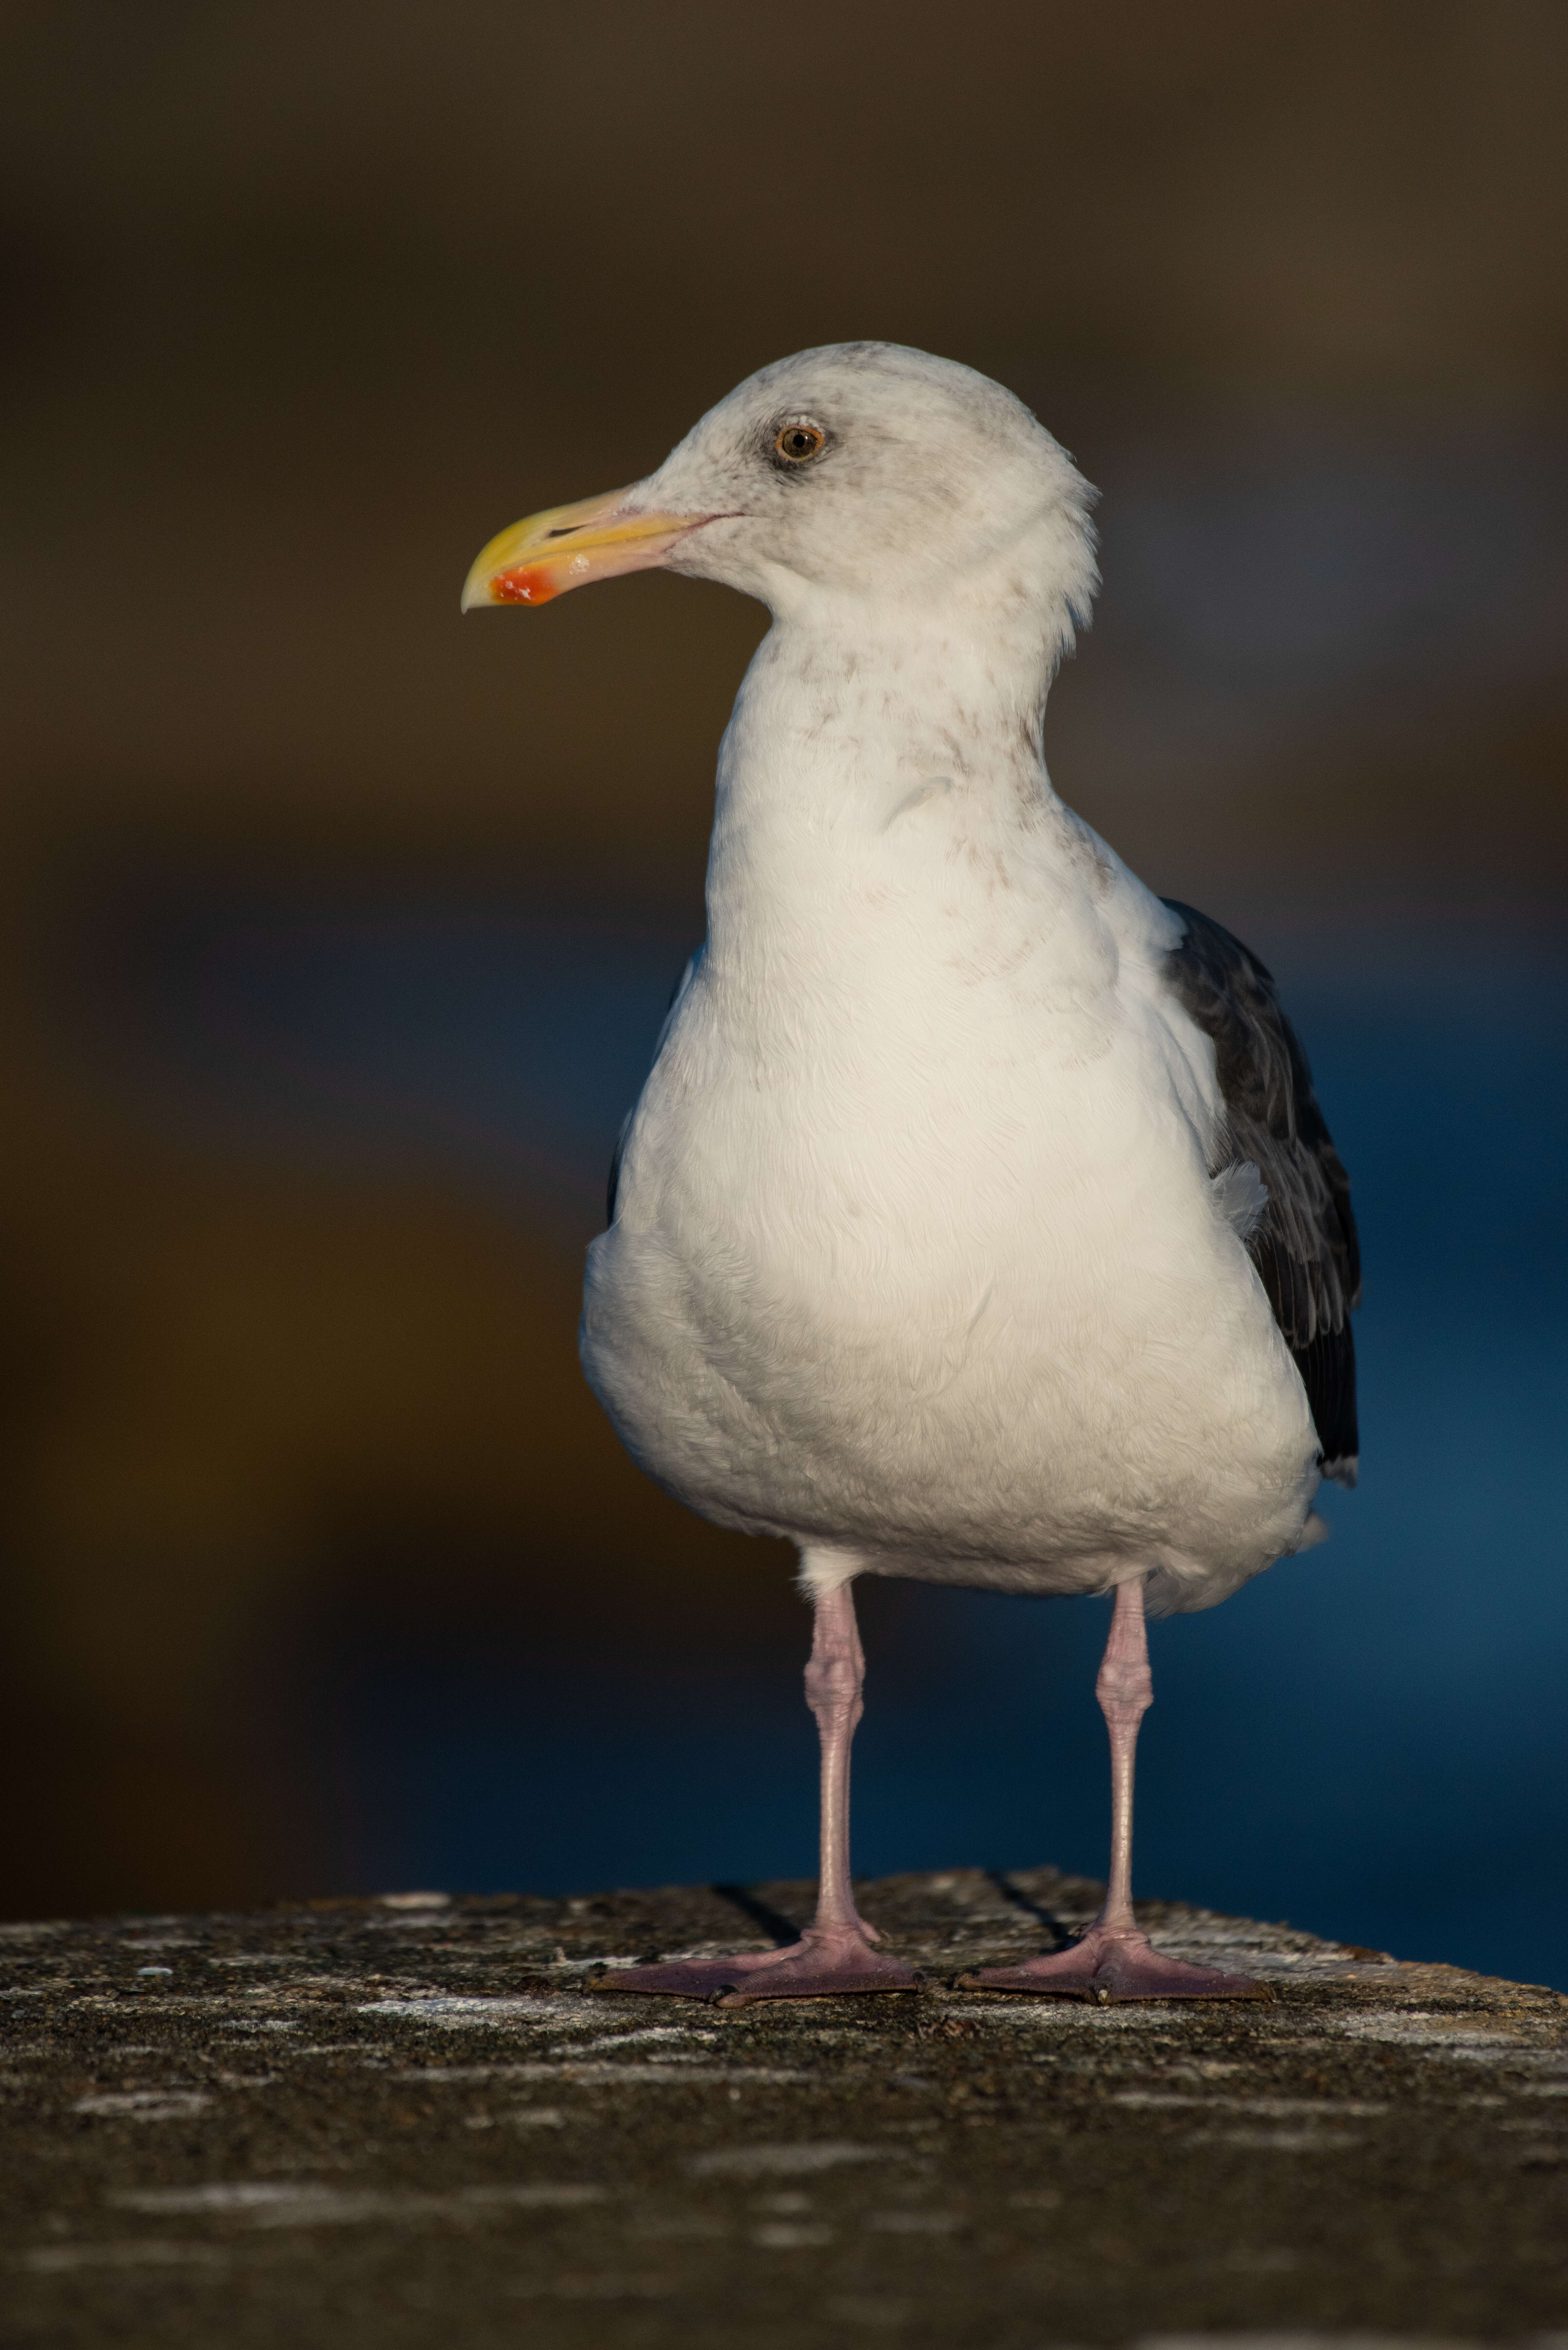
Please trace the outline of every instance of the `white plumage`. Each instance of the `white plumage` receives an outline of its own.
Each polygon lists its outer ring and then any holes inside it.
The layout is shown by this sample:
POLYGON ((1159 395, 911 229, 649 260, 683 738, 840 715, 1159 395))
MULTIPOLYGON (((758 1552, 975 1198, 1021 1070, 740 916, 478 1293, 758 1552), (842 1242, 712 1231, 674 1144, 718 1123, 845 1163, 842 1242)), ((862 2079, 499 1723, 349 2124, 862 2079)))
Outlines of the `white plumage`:
POLYGON ((628 1132, 614 1225, 590 1249, 583 1345, 588 1376, 631 1451, 671 1492, 707 1515, 810 1545, 812 1575, 864 1569, 1050 1592, 1091 1590, 1154 1566, 1174 1605, 1207 1605, 1297 1543, 1316 1480, 1317 1445, 1302 1383, 1207 1161, 1222 1118, 1210 1047, 1161 983, 1159 962, 1180 926, 1025 770, 1006 733, 972 727, 955 784, 888 822, 939 747, 956 766, 954 714, 941 693, 924 699, 935 741, 911 732, 868 756, 862 693, 827 706, 814 633, 784 624, 744 685, 722 764, 708 933, 628 1132))
MULTIPOLYGON (((1250 1249, 1269 1203, 1256 1164, 1235 1154, 1214 1046, 1170 980, 1186 927, 1053 792, 1040 747, 1046 688, 1096 585, 1089 490, 1058 445, 1013 397, 961 366, 873 344, 805 353, 761 372, 718 406, 648 481, 600 505, 522 525, 475 567, 481 586, 550 564, 617 570, 652 559, 761 596, 774 620, 743 681, 720 754, 705 945, 690 966, 623 1144, 614 1222, 590 1248, 581 1347, 588 1378, 633 1456, 668 1490, 711 1519, 795 1540, 819 1613, 818 1651, 857 1655, 845 1585, 867 1572, 1054 1594, 1147 1586, 1160 1607, 1205 1607, 1320 1530, 1309 1513, 1323 1451, 1303 1377, 1250 1249)), ((844 1986, 834 1918, 819 1918, 816 1942, 762 1970, 777 1991, 844 1986)), ((620 1977, 625 1988, 711 1989, 680 1968, 620 1977)), ((857 1668, 826 1711, 858 1718, 857 1668)))

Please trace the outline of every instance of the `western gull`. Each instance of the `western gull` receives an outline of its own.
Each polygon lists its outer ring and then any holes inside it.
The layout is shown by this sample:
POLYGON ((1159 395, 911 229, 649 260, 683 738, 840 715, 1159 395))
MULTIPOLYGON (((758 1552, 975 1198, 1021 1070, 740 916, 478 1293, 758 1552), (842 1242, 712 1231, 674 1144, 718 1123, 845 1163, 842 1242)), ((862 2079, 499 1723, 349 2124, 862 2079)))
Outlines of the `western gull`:
POLYGON ((744 2001, 915 1988, 856 1908, 849 1872, 849 1757, 864 1677, 851 1586, 870 1574, 1044 1595, 1115 1593, 1097 1691, 1112 1747, 1112 1846, 1107 1897, 1097 1921, 1071 1947, 968 1979, 985 1987, 1102 1999, 1248 1995, 1255 1985, 1158 1953, 1137 1926, 1129 1895, 1134 1748, 1151 1692, 1144 1613, 1206 1608, 1325 1531, 1311 1507, 1321 1478, 1354 1483, 1357 1446, 1350 1323, 1360 1281, 1347 1182, 1269 971, 1218 922, 1150 891, 1053 790, 1041 748, 1046 690, 1098 587, 1089 484, 1020 400, 967 367, 887 343, 810 349, 763 369, 718 403, 646 480, 504 531, 472 566, 462 606, 539 604, 582 584, 654 566, 738 588, 773 613, 720 747, 704 942, 681 978, 613 1167, 608 1227, 588 1248, 580 1349, 587 1378, 631 1455, 668 1492, 722 1525, 793 1539, 815 1622, 805 1687, 821 1739, 821 1881, 815 1921, 785 1950, 617 1970, 615 1989, 744 2001))

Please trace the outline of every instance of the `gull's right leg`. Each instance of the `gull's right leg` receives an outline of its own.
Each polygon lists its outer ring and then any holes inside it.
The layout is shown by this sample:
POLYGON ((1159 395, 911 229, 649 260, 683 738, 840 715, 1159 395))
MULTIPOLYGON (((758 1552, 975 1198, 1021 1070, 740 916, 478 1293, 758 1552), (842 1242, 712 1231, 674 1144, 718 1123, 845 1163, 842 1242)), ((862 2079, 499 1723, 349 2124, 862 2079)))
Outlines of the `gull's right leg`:
POLYGON ((864 1660, 848 1579, 816 1589, 813 1644, 805 1672, 806 1701, 817 1722, 821 1756, 819 1898, 814 1920, 795 1943, 779 1950, 729 1958, 616 1970, 596 1987, 602 1991, 682 1995, 733 2007, 762 1999, 918 1990, 920 1980, 912 1970, 876 1953, 877 1931, 859 1918, 854 1902, 849 1874, 849 1767, 852 1738, 862 1714, 864 1660))

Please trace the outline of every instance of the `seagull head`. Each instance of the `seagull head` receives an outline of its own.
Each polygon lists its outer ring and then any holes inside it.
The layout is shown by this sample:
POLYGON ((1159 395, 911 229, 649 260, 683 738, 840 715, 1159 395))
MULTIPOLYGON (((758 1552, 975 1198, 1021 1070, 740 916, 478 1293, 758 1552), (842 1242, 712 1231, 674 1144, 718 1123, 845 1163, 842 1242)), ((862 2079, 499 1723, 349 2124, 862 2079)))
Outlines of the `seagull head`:
POLYGON ((1095 494, 1059 444, 1012 392, 965 366, 898 345, 859 342, 805 351, 760 369, 711 410, 653 473, 627 488, 534 515, 496 536, 479 555, 464 586, 462 607, 543 603, 573 588, 634 570, 659 567, 719 581, 758 598, 780 618, 805 619, 827 609, 842 623, 846 603, 893 605, 904 618, 935 607, 950 618, 959 607, 1040 618, 1063 643, 1086 617, 1096 579, 1089 511, 1095 494))

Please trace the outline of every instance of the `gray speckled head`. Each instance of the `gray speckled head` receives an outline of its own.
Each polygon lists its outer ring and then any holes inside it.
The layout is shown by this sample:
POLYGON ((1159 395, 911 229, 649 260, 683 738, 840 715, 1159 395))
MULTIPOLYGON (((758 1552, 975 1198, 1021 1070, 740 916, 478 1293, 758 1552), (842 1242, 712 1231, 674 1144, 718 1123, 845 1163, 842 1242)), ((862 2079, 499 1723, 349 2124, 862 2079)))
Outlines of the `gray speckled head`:
POLYGON ((1060 446, 1014 394, 968 367, 901 346, 867 341, 806 350, 765 367, 716 404, 632 496, 655 507, 719 516, 684 540, 667 559, 668 567, 724 581, 786 609, 816 591, 922 600, 970 594, 1050 598, 1082 623, 1096 583, 1089 512, 1095 494, 1060 446))

